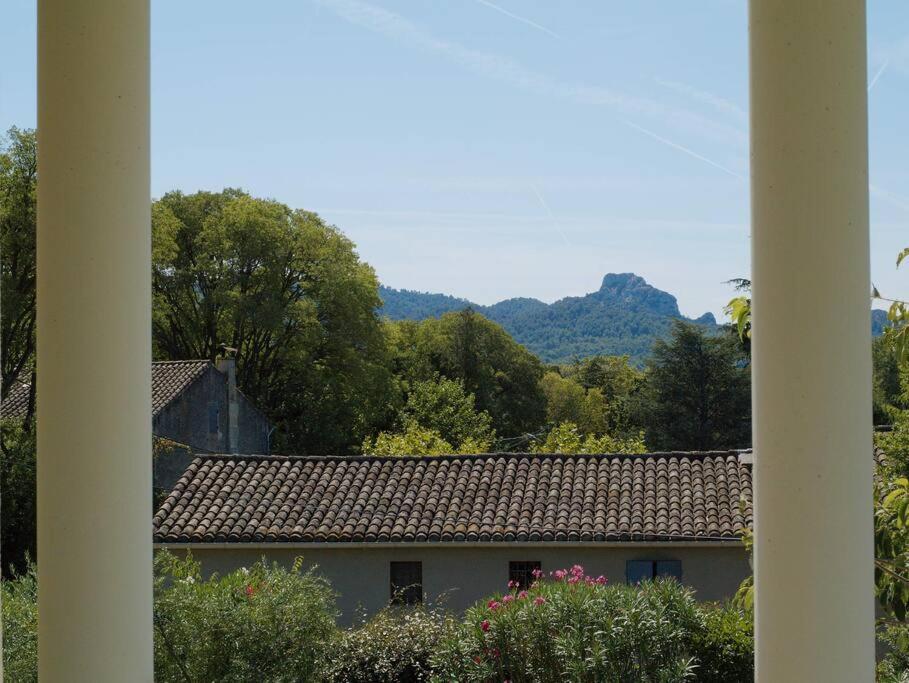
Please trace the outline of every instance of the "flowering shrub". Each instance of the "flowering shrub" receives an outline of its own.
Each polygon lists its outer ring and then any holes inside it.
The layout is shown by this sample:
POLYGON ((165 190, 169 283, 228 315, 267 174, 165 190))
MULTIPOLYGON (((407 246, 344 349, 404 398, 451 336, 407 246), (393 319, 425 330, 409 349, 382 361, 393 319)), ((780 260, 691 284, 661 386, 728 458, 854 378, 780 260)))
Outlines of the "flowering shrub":
POLYGON ((26 572, 9 580, 3 581, 0 596, 2 603, 3 668, 4 680, 22 683, 34 682, 38 681, 37 664, 37 584, 34 566, 30 564, 26 572))
POLYGON ((155 681, 312 681, 326 649, 335 632, 335 610, 334 597, 327 583, 309 571, 301 572, 298 559, 291 571, 262 561, 249 568, 202 580, 199 563, 190 558, 182 560, 168 553, 160 553, 156 558, 154 626, 155 630, 155 681))
MULTIPOLYGON (((683 680, 736 683, 753 680, 753 633, 750 614, 732 607, 698 606, 689 591, 670 579, 636 586, 608 586, 605 578, 587 576, 581 566, 556 571, 546 578, 537 570, 534 584, 525 590, 516 584, 469 609, 462 621, 423 607, 387 609, 357 628, 340 631, 335 628, 333 596, 325 581, 295 566, 291 571, 260 562, 245 570, 203 580, 197 562, 163 553, 156 557, 155 600, 155 680, 164 682, 213 681, 323 681, 327 683, 512 682, 553 683, 557 681, 637 683, 669 683, 683 680)), ((5 673, 8 681, 37 681, 37 589, 33 568, 28 573, 2 584, 5 673)), ((904 628, 887 633, 894 652, 881 667, 880 681, 904 683, 909 639, 904 628)))
POLYGON ((697 665, 692 650, 692 635, 701 628, 701 616, 690 591, 670 579, 634 586, 608 586, 604 577, 588 577, 580 565, 545 576, 537 573, 535 582, 525 592, 512 585, 508 592, 469 608, 462 622, 439 643, 432 661, 440 680, 487 682, 498 681, 548 683, 571 681, 657 682, 666 683, 692 678, 697 665))
POLYGON ((324 680, 340 683, 420 683, 431 679, 430 657, 438 641, 451 626, 451 618, 438 611, 433 611, 419 606, 414 607, 390 608, 381 612, 359 627, 340 632, 327 654, 323 674, 324 680))

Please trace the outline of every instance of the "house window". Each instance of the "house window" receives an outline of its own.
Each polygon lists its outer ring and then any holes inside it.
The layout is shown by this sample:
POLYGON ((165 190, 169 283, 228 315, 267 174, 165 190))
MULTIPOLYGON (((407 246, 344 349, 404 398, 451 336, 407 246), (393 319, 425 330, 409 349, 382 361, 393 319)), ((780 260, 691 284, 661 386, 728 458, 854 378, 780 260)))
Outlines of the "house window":
POLYGON ((652 580, 659 577, 672 577, 681 582, 682 575, 681 561, 675 560, 633 560, 626 563, 626 581, 630 584, 636 584, 646 580, 652 580))
POLYGON ((527 589, 533 582, 535 578, 532 573, 541 569, 541 561, 513 561, 509 563, 509 584, 516 582, 520 590, 527 589))
POLYGON ((422 578, 422 562, 390 562, 390 589, 391 605, 412 605, 419 604, 423 601, 422 578))

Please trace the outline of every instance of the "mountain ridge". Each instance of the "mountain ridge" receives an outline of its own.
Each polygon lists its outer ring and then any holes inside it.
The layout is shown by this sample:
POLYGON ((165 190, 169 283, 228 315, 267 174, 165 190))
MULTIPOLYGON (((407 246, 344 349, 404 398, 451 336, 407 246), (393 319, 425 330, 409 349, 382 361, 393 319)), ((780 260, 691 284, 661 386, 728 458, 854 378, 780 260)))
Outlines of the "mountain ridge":
POLYGON ((626 355, 639 362, 648 354, 655 341, 666 336, 673 320, 683 320, 712 329, 718 328, 713 314, 708 312, 696 319, 687 318, 680 313, 675 296, 652 286, 643 278, 633 273, 607 273, 599 289, 584 295, 565 297, 549 304, 530 297, 515 297, 486 306, 446 294, 421 292, 380 286, 380 293, 383 303, 380 313, 394 320, 419 320, 470 307, 498 323, 518 341, 526 346, 543 360, 552 363, 567 362, 575 358, 601 354, 626 355))

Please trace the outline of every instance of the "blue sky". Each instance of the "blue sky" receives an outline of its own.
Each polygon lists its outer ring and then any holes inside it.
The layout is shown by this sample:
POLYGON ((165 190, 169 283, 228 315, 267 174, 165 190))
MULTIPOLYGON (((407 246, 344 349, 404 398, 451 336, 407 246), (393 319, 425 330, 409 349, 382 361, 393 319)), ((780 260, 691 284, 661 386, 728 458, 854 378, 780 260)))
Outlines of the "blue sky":
MULTIPOLYGON (((731 290, 722 282, 749 273, 746 0, 620 2, 613 0, 300 0, 257 3, 228 0, 152 0, 152 193, 236 186, 320 213, 350 236, 384 283, 392 286, 451 293, 485 304, 516 295, 551 300, 596 290, 604 273, 633 271, 677 296, 684 314, 719 313, 731 290)), ((894 268, 896 252, 909 242, 909 136, 905 120, 909 96, 909 4, 903 0, 869 0, 869 55, 873 278, 884 293, 909 296, 909 279, 894 268)), ((0 127, 35 125, 35 0, 5 0, 0 19, 0 127)))

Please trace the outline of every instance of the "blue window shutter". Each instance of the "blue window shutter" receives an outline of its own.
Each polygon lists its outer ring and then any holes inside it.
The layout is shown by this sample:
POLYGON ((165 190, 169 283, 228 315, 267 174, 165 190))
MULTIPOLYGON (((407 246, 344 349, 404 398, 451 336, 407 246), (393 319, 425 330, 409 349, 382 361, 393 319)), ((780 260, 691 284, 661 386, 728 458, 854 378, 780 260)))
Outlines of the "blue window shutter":
POLYGON ((654 562, 649 560, 644 561, 638 560, 629 560, 626 564, 626 582, 629 584, 636 584, 646 580, 652 580, 654 577, 654 562))
POLYGON ((681 561, 675 560, 656 561, 656 577, 671 577, 681 582, 682 578, 682 570, 681 561))

